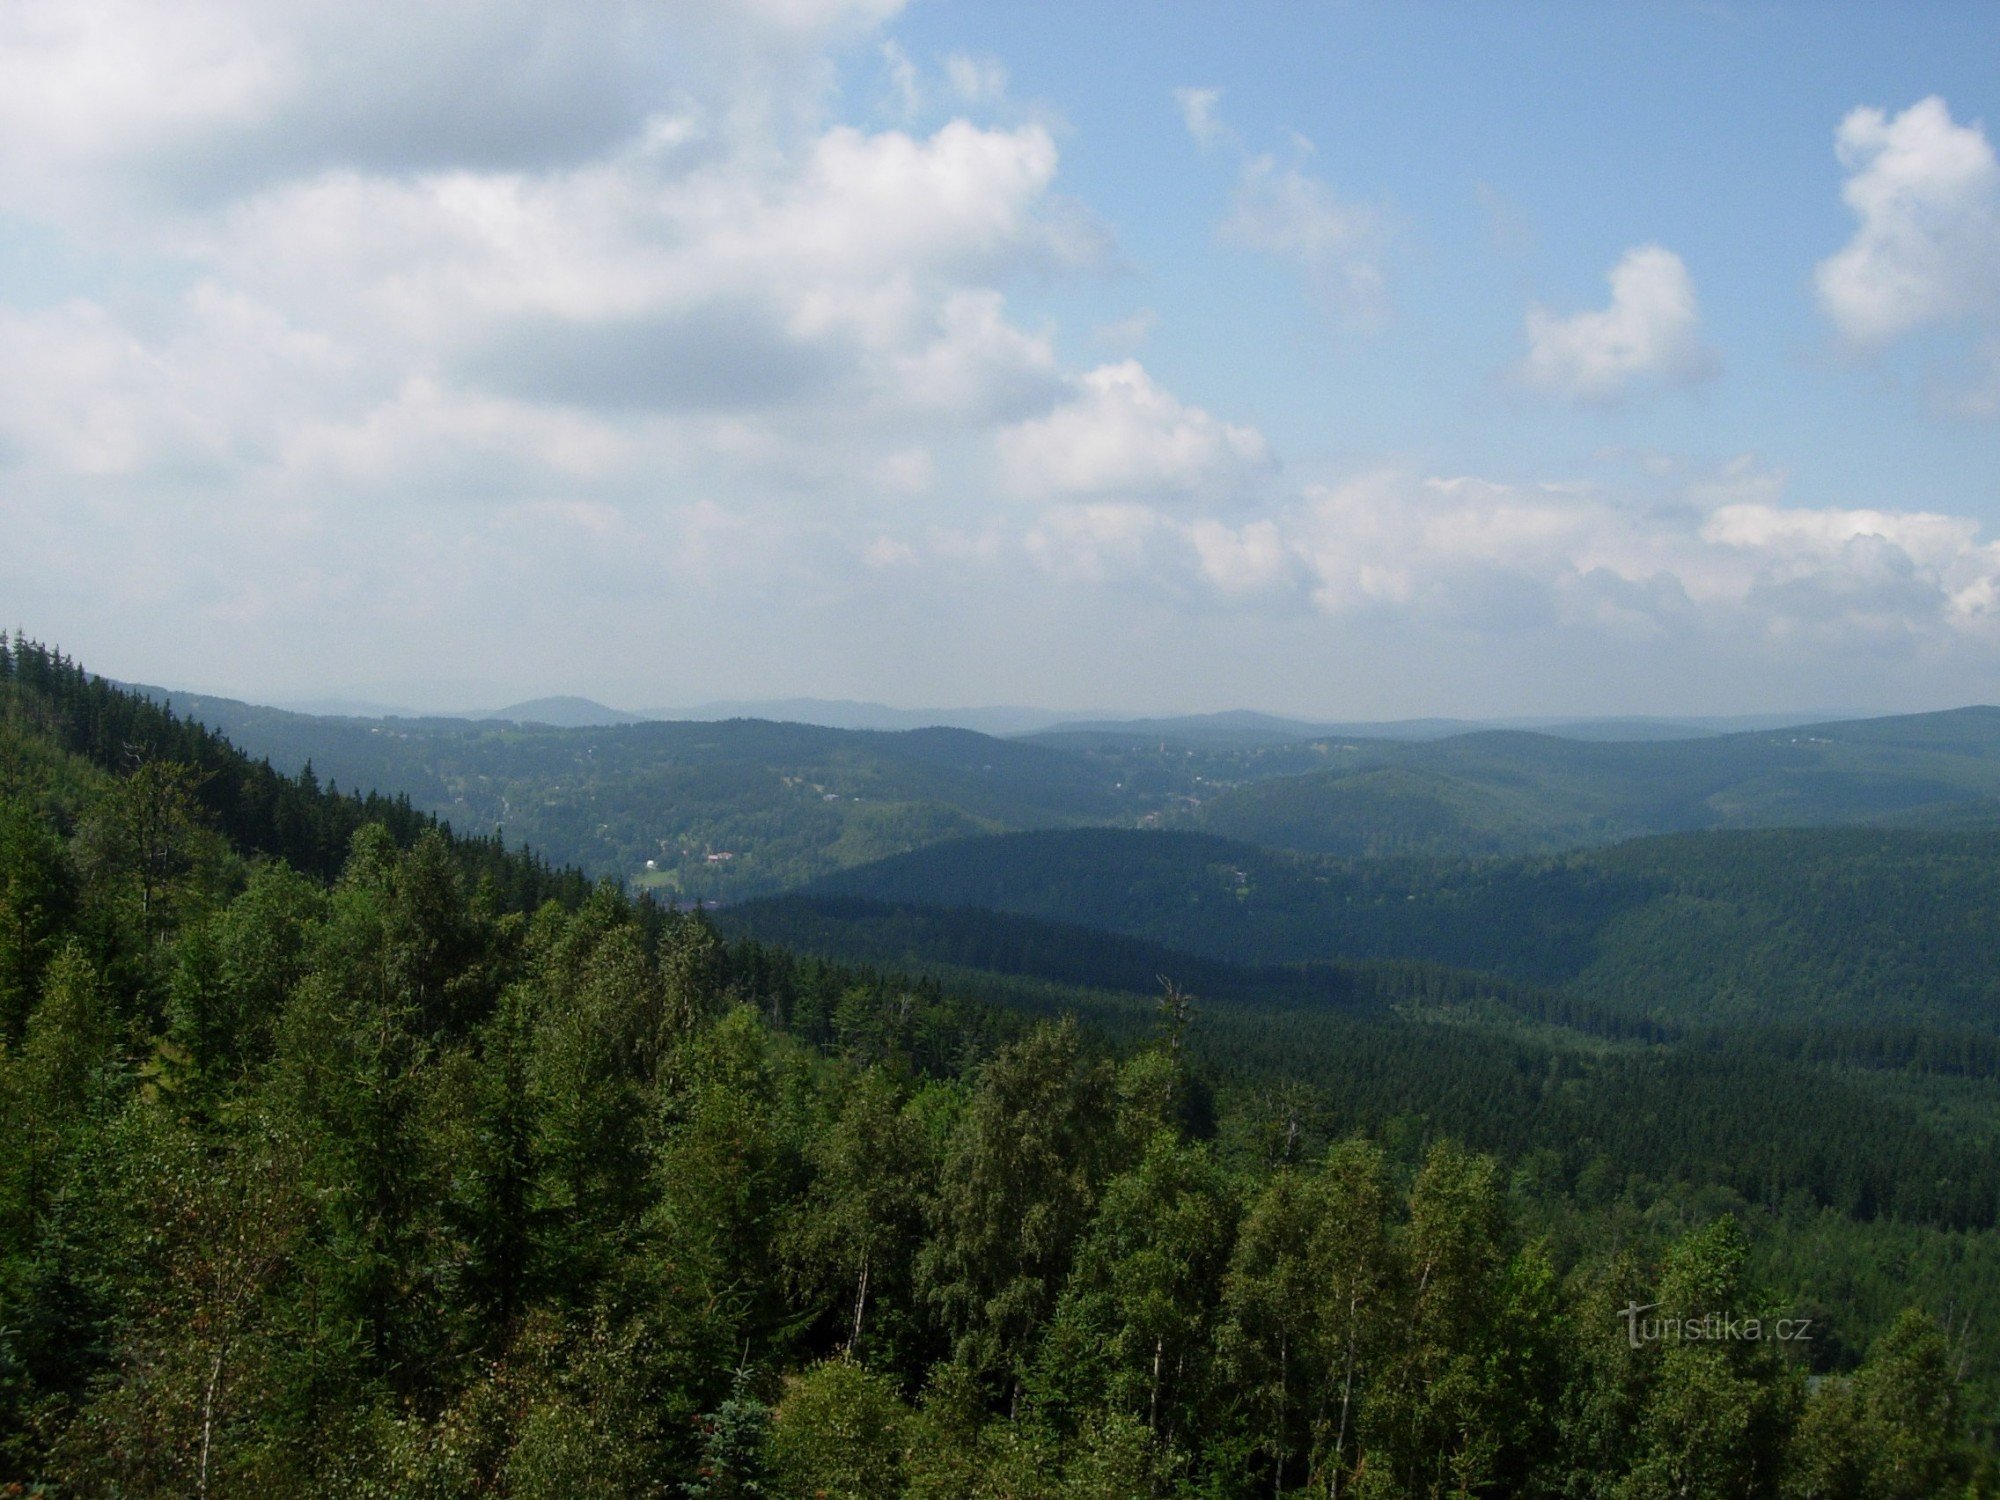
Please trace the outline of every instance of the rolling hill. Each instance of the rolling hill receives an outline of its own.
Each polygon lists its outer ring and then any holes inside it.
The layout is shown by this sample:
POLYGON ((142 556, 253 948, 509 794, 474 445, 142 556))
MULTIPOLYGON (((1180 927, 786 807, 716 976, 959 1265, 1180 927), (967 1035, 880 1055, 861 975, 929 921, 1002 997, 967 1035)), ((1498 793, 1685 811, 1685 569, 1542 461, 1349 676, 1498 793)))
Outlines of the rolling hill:
POLYGON ((1192 826, 1245 841, 1321 854, 1522 854, 1695 829, 1859 823, 1993 825, 2000 822, 2000 708, 1977 707, 1939 713, 1861 720, 1697 738, 1642 741, 1597 741, 1518 731, 1488 731, 1417 743, 1355 742, 1330 747, 1325 768, 1233 786, 1204 801, 1185 818, 1192 826))
POLYGON ((2000 927, 2000 834, 1855 828, 1720 831, 1652 838, 1556 856, 1498 861, 1340 859, 1281 853, 1202 834, 1094 829, 1040 832, 951 843, 834 875, 814 889, 879 901, 988 909, 1096 927, 1232 963, 1414 959, 1555 987, 1622 1014, 1676 1021, 1927 1021, 2000 1029, 2000 974, 1991 963, 1991 933, 2000 927))
MULTIPOLYGON (((1176 720, 1137 730, 1104 728, 1010 740, 952 728, 875 732, 750 719, 566 727, 501 720, 313 717, 221 699, 144 689, 295 776, 309 763, 322 781, 395 793, 457 826, 526 839, 555 859, 683 899, 746 900, 889 856, 980 834, 1086 826, 1197 830, 1260 846, 1322 856, 1462 858, 1550 854, 1661 833, 1782 826, 1896 826, 1965 831, 2000 826, 2000 709, 1980 709, 1678 739, 1609 741, 1503 729, 1421 740, 1350 738, 1263 741, 1253 716, 1219 716, 1203 745, 1167 737, 1176 720)), ((537 711, 550 718, 577 707, 559 702, 537 711)))

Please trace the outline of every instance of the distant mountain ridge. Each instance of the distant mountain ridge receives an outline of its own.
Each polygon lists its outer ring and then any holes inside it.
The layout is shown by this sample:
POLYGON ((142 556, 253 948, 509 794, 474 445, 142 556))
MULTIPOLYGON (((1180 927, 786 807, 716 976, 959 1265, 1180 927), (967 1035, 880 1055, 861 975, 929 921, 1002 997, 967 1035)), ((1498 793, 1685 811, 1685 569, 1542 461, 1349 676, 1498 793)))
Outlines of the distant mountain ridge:
POLYGON ((1693 717, 1649 717, 1641 716, 1478 719, 1426 718, 1379 721, 1315 722, 1242 710, 1161 718, 1068 720, 1027 736, 1053 743, 1102 744, 1157 739, 1214 747, 1248 748, 1333 738, 1405 741, 1431 741, 1490 731, 1519 731, 1587 741, 1634 741, 1702 738, 1844 720, 1861 715, 1810 713, 1693 717))
POLYGON ((1858 712, 1801 712, 1730 716, 1514 716, 1498 718, 1425 717, 1388 720, 1312 720, 1245 709, 1174 715, 1123 714, 1011 705, 900 708, 874 701, 801 697, 712 701, 628 711, 579 694, 547 695, 496 708, 457 708, 429 711, 369 699, 333 697, 266 702, 137 683, 118 684, 156 699, 233 705, 238 709, 266 709, 318 718, 499 722, 582 728, 649 722, 715 722, 754 719, 838 729, 892 731, 928 728, 958 728, 1002 738, 1058 738, 1072 743, 1162 740, 1209 748, 1247 748, 1333 738, 1432 740, 1488 730, 1521 730, 1585 740, 1636 740, 1693 738, 1868 717, 1858 712))
POLYGON ((582 728, 645 722, 648 716, 624 712, 583 697, 564 695, 531 700, 500 709, 464 713, 462 717, 476 721, 503 721, 563 728, 582 728))
POLYGON ((974 834, 1085 824, 1195 828, 1269 847, 1340 856, 1511 856, 1606 844, 1637 836, 1703 828, 1873 822, 1960 829, 2000 825, 2000 710, 1982 708, 1678 738, 1581 738, 1511 728, 1432 733, 1430 738, 1288 737, 1303 723, 1247 713, 1142 722, 1143 730, 1086 730, 1000 738, 961 728, 845 729, 757 719, 642 721, 582 698, 537 699, 476 718, 318 718, 216 697, 140 688, 294 774, 311 762, 322 781, 398 792, 465 829, 503 828, 594 874, 655 883, 678 899, 741 899, 891 854, 974 834))
POLYGON ((2000 821, 2000 708, 1977 707, 1681 739, 1584 739, 1524 730, 1484 730, 1422 742, 1358 741, 1324 746, 1321 767, 1220 788, 1184 813, 1179 823, 1259 845, 1335 856, 1541 854, 1648 835, 1705 829, 1867 823, 1919 826, 1990 826, 2000 821))
POLYGON ((1066 716, 1060 711, 1018 706, 992 706, 951 709, 903 709, 868 701, 789 698, 768 700, 719 700, 685 707, 656 709, 644 717, 675 722, 708 722, 735 719, 759 719, 840 729, 892 731, 932 728, 958 728, 1000 737, 1036 733, 1062 721, 1066 716))

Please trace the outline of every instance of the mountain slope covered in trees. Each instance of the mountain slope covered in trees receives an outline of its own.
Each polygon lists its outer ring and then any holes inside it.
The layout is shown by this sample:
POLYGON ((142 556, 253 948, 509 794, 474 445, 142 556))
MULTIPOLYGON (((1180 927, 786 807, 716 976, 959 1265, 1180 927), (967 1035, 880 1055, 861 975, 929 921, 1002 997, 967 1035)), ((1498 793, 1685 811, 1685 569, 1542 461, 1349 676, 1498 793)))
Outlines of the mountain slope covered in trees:
POLYGON ((1497 855, 1543 852, 1661 833, 1709 829, 1863 823, 1980 826, 2000 824, 2000 709, 1972 708, 1949 712, 1801 726, 1782 730, 1642 742, 1600 742, 1523 732, 1480 732, 1423 743, 1332 747, 1325 768, 1291 777, 1260 779, 1204 801, 1192 821, 1208 831, 1270 846, 1333 855, 1497 855))
POLYGON ((1204 835, 1095 829, 1029 833, 942 845, 827 878, 824 891, 899 903, 990 908, 1159 941, 1230 963, 1395 959, 1448 964, 1561 988, 1611 1008, 1662 1019, 1928 1021, 2000 1028, 2000 976, 1991 963, 1990 935, 2000 921, 2000 834, 1843 829, 1785 829, 1676 835, 1538 859, 1506 861, 1346 860, 1289 855, 1204 835))
POLYGON ((961 730, 857 731, 749 720, 565 728, 472 720, 315 718, 221 699, 144 689, 295 776, 310 763, 321 780, 408 796, 414 806, 471 831, 505 830, 556 860, 684 900, 766 895, 851 866, 974 834, 1087 825, 1199 828, 1267 846, 1334 855, 1452 857, 1542 853, 1691 829, 1848 824, 1971 829, 2000 826, 2000 710, 1981 709, 1669 740, 1605 742, 1510 730, 1451 734, 1425 741, 1337 737, 1285 739, 1142 735, 1129 728, 1002 739, 961 730))
MULTIPOLYGON (((1537 1116, 1603 1089, 1590 1067, 1549 1046, 1467 1024, 1288 1004, 1264 1008, 1335 1029, 1262 1032, 1270 1058, 1225 1055, 1177 990, 1144 1026, 1115 997, 1070 991, 1079 1020, 1047 1021, 935 981, 786 953, 430 824, 283 777, 32 647, 0 657, 0 1482, 50 1493, 144 1495, 1171 1496, 1376 1495, 1938 1495, 1991 1484, 1990 1408, 1958 1320, 1992 1282, 1992 1207, 1814 1201, 1804 1132, 1767 1140, 1759 1198, 1733 1189, 1694 1154, 1648 1177, 1645 1134, 1607 1142, 1581 1171, 1530 1141, 1473 1150, 1430 1107, 1503 1137, 1510 1094, 1537 1116), (1743 1338, 1746 1317, 1824 1336, 1743 1338), (1733 1320, 1736 1338, 1686 1333, 1733 1320)), ((1973 1191, 1996 1175, 1911 1118, 1874 1124, 1930 1157, 1895 1176, 1973 1191)), ((1696 1057, 1638 1106, 1702 1116, 1696 1057)), ((1731 1097, 1792 1112, 1764 1072, 1731 1097)), ((1598 1066, 1658 1067, 1637 1037, 1598 1066)))

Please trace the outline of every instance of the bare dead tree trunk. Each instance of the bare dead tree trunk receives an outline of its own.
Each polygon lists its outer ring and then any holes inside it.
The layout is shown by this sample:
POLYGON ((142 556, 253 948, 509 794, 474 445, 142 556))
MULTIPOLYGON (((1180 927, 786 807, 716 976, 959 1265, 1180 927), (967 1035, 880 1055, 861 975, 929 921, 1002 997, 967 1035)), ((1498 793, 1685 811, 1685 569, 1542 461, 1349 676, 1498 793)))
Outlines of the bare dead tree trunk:
POLYGON ((1357 1294, 1350 1296, 1348 1329, 1344 1352, 1341 1403, 1329 1489, 1330 1500, 1338 1500, 1340 1479, 1343 1470, 1345 1440, 1350 1416, 1355 1357, 1355 1323, 1359 1298, 1357 1294))
POLYGON ((218 1341, 205 1389, 203 1403, 202 1436, 198 1472, 197 1495, 205 1499, 209 1492, 208 1479, 216 1402, 220 1387, 229 1340, 225 1337, 218 1341))
POLYGON ((1149 1403, 1148 1429, 1157 1436, 1159 1432, 1158 1411, 1161 1381, 1161 1371, 1164 1349, 1164 1335, 1156 1338, 1156 1345, 1152 1363, 1149 1403))
POLYGON ((847 1349, 851 1355, 856 1348, 861 1333, 869 1280, 870 1267, 868 1254, 864 1250, 861 1262, 850 1337, 847 1349))

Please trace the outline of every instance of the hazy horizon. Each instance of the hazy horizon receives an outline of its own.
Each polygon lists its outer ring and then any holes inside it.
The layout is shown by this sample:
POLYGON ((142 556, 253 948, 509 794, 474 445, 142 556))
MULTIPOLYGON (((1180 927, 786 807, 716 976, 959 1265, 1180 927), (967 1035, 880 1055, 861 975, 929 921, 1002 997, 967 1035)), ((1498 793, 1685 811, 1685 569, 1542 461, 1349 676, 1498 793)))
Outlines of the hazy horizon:
POLYGON ((1248 703, 1216 708, 1071 706, 966 702, 900 702, 794 694, 757 698, 732 698, 682 702, 613 702, 593 695, 556 691, 520 695, 339 692, 292 697, 265 696, 183 683, 136 683, 146 689, 229 700, 308 715, 340 717, 482 717, 537 704, 568 701, 597 707, 633 719, 666 720, 735 716, 772 717, 779 709, 826 710, 800 721, 838 725, 843 717, 836 710, 878 711, 883 714, 946 724, 986 717, 1031 720, 1031 727, 990 729, 993 733, 1030 732, 1052 725, 1162 721, 1247 716, 1317 726, 1456 724, 1481 727, 1527 727, 1573 723, 1750 724, 1830 722, 1991 706, 1974 702, 1942 704, 1912 711, 1808 704, 1747 713, 1660 712, 1467 714, 1447 712, 1380 718, 1353 714, 1276 711, 1248 703))

